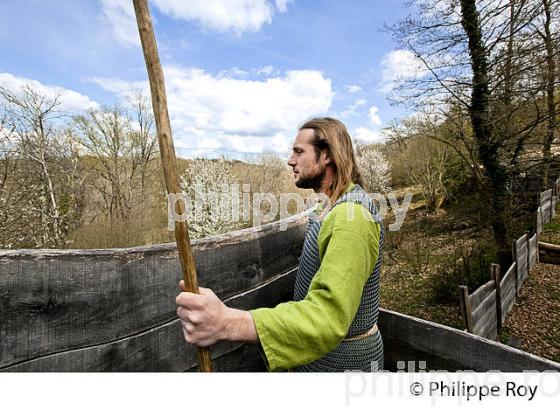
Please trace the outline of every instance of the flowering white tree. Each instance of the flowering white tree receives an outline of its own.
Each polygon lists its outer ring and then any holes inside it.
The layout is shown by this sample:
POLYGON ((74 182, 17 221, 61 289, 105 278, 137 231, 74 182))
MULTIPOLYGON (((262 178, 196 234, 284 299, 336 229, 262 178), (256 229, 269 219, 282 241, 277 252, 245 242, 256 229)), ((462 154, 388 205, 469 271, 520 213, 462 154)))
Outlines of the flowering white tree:
POLYGON ((214 235, 239 229, 241 225, 235 211, 238 207, 239 201, 239 195, 238 182, 233 173, 230 165, 224 158, 218 159, 195 159, 191 161, 188 168, 181 177, 181 186, 188 199, 187 204, 187 214, 191 235, 196 238, 214 235))
POLYGON ((357 159, 358 165, 361 171, 365 190, 370 193, 386 193, 390 188, 390 165, 381 152, 371 146, 364 146, 357 149, 357 159))
POLYGON ((25 85, 18 90, 10 90, 0 85, 0 247, 60 247, 65 245, 68 233, 79 220, 83 201, 83 179, 80 175, 80 168, 77 149, 62 126, 62 114, 59 110, 61 93, 51 97, 44 95, 29 85, 25 85))

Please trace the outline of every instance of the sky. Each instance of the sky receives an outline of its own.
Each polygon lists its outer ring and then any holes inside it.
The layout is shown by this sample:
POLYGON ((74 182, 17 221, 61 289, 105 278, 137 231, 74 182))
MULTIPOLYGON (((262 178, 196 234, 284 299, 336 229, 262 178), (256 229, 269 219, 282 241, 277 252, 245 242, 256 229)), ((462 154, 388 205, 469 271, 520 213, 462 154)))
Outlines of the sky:
MULTIPOLYGON (((393 24, 407 12, 400 0, 149 0, 165 79, 176 151, 183 157, 214 156, 224 154, 229 157, 268 153, 288 155, 299 124, 314 116, 332 116, 345 122, 353 138, 364 143, 382 142, 382 129, 391 121, 406 114, 404 108, 391 105, 387 97, 397 79, 407 76, 416 64, 408 51, 398 50, 389 33, 382 30, 384 24, 393 24)), ((15 91, 27 83, 46 94, 63 91, 61 109, 70 113, 125 102, 128 94, 138 90, 149 94, 146 71, 131 0, 3 0, 0 9, 0 85, 15 91)))

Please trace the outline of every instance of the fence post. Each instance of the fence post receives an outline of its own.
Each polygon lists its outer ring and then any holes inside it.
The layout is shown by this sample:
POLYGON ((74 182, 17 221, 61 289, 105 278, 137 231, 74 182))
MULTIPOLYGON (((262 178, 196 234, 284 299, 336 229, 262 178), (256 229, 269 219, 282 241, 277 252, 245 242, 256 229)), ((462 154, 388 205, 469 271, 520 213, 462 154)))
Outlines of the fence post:
POLYGON ((517 240, 513 240, 512 251, 513 261, 516 263, 515 268, 515 276, 514 274, 515 282, 515 292, 516 300, 519 296, 519 288, 518 281, 519 283, 518 276, 519 269, 518 266, 519 266, 517 254, 517 240))
POLYGON ((472 312, 468 292, 468 287, 462 284, 459 288, 459 292, 461 309, 464 322, 469 333, 473 333, 472 320, 471 316, 472 312))
POLYGON ((554 203, 553 199, 555 194, 554 190, 551 190, 551 194, 549 200, 550 203, 549 208, 549 218, 548 222, 551 222, 553 218, 553 203, 554 203))
POLYGON ((539 248, 539 241, 538 234, 537 234, 535 243, 536 251, 536 261, 535 263, 536 265, 540 263, 539 248))
POLYGON ((497 332, 500 333, 502 326, 502 312, 501 293, 501 289, 500 285, 501 279, 500 269, 500 265, 493 263, 491 266, 491 276, 494 281, 496 294, 496 304, 497 326, 497 332))
POLYGON ((558 187, 559 189, 558 182, 559 180, 557 179, 554 184, 553 193, 553 198, 551 204, 551 219, 555 217, 556 213, 556 205, 558 201, 558 198, 560 193, 558 187))
POLYGON ((530 240, 531 236, 530 235, 530 231, 526 230, 528 231, 525 231, 526 237, 526 246, 527 258, 526 256, 527 262, 527 275, 529 274, 530 270, 530 240))

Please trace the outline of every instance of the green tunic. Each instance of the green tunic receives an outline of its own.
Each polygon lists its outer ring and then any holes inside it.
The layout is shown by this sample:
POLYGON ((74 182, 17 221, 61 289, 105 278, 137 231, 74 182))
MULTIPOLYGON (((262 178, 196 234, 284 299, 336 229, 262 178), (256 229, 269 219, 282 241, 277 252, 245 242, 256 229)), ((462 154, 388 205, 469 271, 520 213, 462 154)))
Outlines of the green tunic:
MULTIPOLYGON (((274 308, 263 308, 251 310, 257 333, 270 371, 278 371, 285 370, 317 360, 336 348, 345 337, 360 304, 360 297, 365 284, 374 268, 379 252, 380 226, 364 206, 351 202, 344 202, 333 208, 326 216, 321 226, 318 237, 318 245, 321 262, 319 269, 311 282, 307 296, 302 301, 282 303, 274 308)), ((355 185, 351 184, 347 191, 355 185)))

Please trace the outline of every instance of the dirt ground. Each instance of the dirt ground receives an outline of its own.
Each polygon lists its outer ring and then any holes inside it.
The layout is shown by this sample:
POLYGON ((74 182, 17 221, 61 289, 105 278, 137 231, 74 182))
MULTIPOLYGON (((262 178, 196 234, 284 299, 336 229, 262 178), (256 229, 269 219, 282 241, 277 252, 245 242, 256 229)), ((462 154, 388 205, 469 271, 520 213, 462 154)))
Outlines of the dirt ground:
POLYGON ((501 340, 509 343, 523 350, 555 361, 560 362, 560 266, 540 263, 530 273, 521 290, 519 298, 508 316, 501 335, 501 340))
MULTIPOLYGON (((483 241, 491 241, 491 231, 477 229, 458 219, 456 215, 443 211, 436 214, 426 213, 422 201, 414 199, 400 230, 396 232, 387 232, 381 280, 381 307, 460 329, 465 329, 459 307, 458 288, 455 294, 455 283, 441 274, 449 264, 449 260, 460 255, 463 250, 483 241), (434 296, 434 284, 449 280, 450 299, 446 301, 439 301, 434 296)), ((528 352, 556 361, 560 362, 560 266, 540 263, 531 271, 500 335, 501 341, 528 352)), ((560 216, 557 216, 545 229, 539 240, 560 244, 560 216)))
MULTIPOLYGON (((502 341, 509 343, 523 350, 555 361, 560 362, 560 265, 539 263, 530 273, 520 292, 520 296, 509 315, 500 336, 502 341)), ((560 213, 552 221, 544 226, 544 232, 539 236, 539 241, 560 244, 560 213)))

